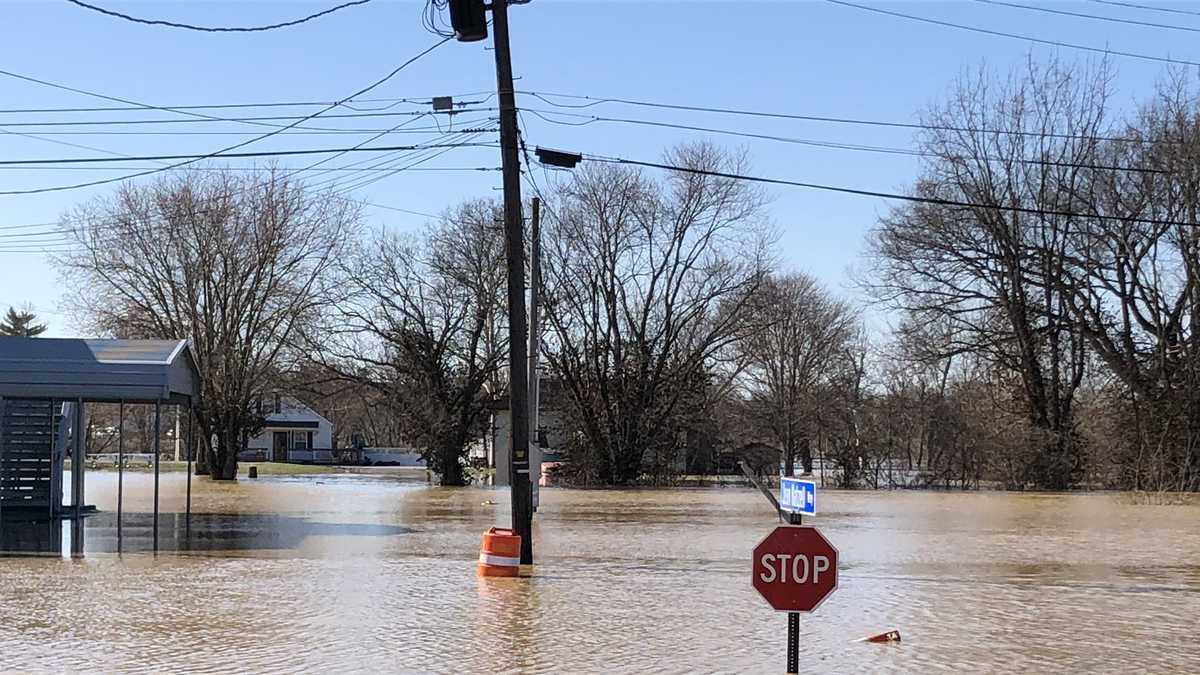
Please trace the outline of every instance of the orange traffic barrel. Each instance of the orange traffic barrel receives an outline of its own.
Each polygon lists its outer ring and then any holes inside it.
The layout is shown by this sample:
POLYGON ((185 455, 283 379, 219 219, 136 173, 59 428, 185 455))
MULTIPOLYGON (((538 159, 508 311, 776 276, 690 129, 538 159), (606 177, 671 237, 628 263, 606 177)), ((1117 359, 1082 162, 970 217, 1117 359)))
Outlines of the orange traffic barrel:
POLYGON ((521 537, 512 530, 492 527, 482 535, 481 546, 477 570, 478 576, 487 577, 515 577, 519 576, 521 537))

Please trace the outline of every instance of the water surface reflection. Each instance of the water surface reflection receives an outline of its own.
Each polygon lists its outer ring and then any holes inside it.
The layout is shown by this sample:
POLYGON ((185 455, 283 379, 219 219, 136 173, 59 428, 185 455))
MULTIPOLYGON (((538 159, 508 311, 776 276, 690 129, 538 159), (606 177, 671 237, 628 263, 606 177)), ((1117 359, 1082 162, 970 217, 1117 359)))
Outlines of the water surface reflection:
MULTIPOLYGON (((85 559, 7 558, 0 560, 0 663, 2 671, 294 671, 519 672, 779 672, 786 618, 767 609, 749 586, 749 550, 776 523, 758 495, 743 489, 656 491, 545 491, 535 527, 539 575, 529 580, 477 580, 473 566, 482 530, 508 521, 503 490, 450 490, 380 477, 340 476, 244 481, 233 486, 196 482, 191 527, 183 518, 183 476, 163 476, 162 554, 150 556, 150 476, 130 474, 121 537, 125 555, 115 556, 115 475, 89 475, 89 496, 103 512, 87 520, 85 559)), ((842 552, 842 586, 818 612, 802 620, 803 656, 813 672, 932 671, 1047 672, 1113 671, 1200 672, 1200 658, 1188 643, 1200 612, 1200 507, 1136 506, 1107 495, 844 493, 824 491, 817 523, 842 552), (883 647, 853 643, 851 639, 886 627, 903 631, 903 644, 883 647)), ((24 540, 36 542, 54 533, 27 532, 24 540)))

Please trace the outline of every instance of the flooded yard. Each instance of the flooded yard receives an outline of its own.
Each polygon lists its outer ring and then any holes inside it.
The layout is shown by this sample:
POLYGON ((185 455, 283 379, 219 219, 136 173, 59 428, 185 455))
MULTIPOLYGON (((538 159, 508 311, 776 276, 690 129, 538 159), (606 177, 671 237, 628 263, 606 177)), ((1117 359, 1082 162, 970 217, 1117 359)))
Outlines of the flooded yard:
MULTIPOLYGON (((122 556, 116 556, 116 474, 96 471, 88 476, 88 497, 102 512, 86 520, 84 558, 10 557, 0 561, 0 671, 514 672, 782 672, 787 618, 770 610, 750 586, 750 550, 777 522, 760 494, 742 488, 624 491, 544 490, 535 523, 536 575, 530 579, 477 579, 473 568, 483 530, 508 523, 507 490, 442 489, 386 476, 328 475, 265 478, 226 485, 195 481, 190 534, 182 518, 184 475, 163 474, 159 555, 150 555, 152 476, 127 474, 122 556)), ((840 587, 818 611, 801 619, 801 661, 810 672, 1200 672, 1194 639, 1200 608, 1200 506, 1136 506, 1127 496, 820 491, 817 525, 841 552, 840 587), (853 639, 893 627, 904 635, 900 644, 870 646, 853 639)))

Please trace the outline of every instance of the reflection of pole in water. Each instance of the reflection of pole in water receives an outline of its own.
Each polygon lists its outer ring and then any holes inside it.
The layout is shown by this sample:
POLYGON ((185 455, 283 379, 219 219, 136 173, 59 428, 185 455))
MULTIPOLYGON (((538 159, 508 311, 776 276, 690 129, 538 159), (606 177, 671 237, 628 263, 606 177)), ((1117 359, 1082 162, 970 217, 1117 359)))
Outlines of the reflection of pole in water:
MULTIPOLYGON (((71 521, 70 530, 71 534, 70 541, 70 556, 73 558, 82 558, 84 553, 84 534, 85 526, 82 518, 76 518, 71 521)), ((61 540, 61 531, 59 535, 61 540)))
POLYGON ((506 663, 488 662, 488 669, 494 672, 529 672, 535 670, 537 637, 535 630, 537 611, 537 582, 531 578, 476 577, 478 599, 475 644, 482 648, 475 650, 481 654, 487 654, 489 659, 504 658, 513 660, 506 663))
POLYGON ((192 469, 192 459, 195 446, 194 427, 194 410, 189 398, 187 433, 187 450, 186 485, 185 528, 188 544, 190 544, 191 497, 192 469))
POLYGON ((62 518, 49 519, 43 518, 25 519, 10 513, 8 518, 0 523, 0 555, 63 557, 67 549, 67 544, 64 540, 62 518))

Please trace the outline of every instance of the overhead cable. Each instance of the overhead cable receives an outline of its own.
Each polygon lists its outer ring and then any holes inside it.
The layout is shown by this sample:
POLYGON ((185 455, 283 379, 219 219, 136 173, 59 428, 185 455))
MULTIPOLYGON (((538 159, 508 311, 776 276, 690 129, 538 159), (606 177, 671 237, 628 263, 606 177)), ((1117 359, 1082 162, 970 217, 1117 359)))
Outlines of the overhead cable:
POLYGON ((372 0, 352 0, 298 19, 266 25, 246 27, 201 26, 177 22, 141 18, 111 10, 79 0, 66 0, 71 4, 112 17, 140 24, 162 26, 204 32, 237 32, 241 33, 266 31, 299 25, 350 7, 366 4, 372 0))
POLYGON ((1045 7, 1027 5, 999 0, 973 0, 978 3, 1053 14, 1115 23, 1189 32, 1200 32, 1200 28, 1127 19, 1097 15, 1045 7))
MULTIPOLYGON (((72 120, 5 122, 0 122, 0 127, 33 127, 108 126, 154 124, 187 124, 221 122, 244 123, 263 121, 306 121, 318 115, 309 115, 228 117, 202 116, 198 119, 127 119, 105 120, 72 120)), ((321 115, 321 120, 377 118, 429 115, 431 111, 421 111, 364 112, 340 113, 321 115)), ((455 114, 474 112, 488 112, 498 110, 493 107, 454 110, 455 114)), ((296 128, 321 130, 321 128, 287 125, 287 129, 296 128)), ((163 109, 174 113, 175 109, 163 109)), ((338 107, 336 103, 327 108, 338 107)), ((258 125, 278 127, 281 125, 258 125)))
POLYGON ((615 97, 597 97, 575 94, 527 91, 518 91, 519 94, 532 96, 544 102, 557 107, 572 109, 588 108, 606 103, 615 103, 641 107, 748 116, 766 118, 908 129, 915 130, 934 130, 1003 135, 1141 143, 1148 139, 1102 135, 1087 135, 1048 131, 1030 131, 929 123, 907 122, 801 114, 657 102, 615 97), (589 101, 584 104, 567 104, 553 100, 549 96, 589 101))
POLYGON ((1097 53, 1179 65, 1200 66, 1200 61, 1195 61, 1130 52, 1041 38, 966 25, 859 4, 842 0, 825 0, 826 2, 837 5, 914 21, 989 35, 1097 53))
POLYGON ((1158 169, 1095 164, 1033 158, 1003 158, 960 156, 948 156, 933 152, 903 148, 854 144, 782 136, 648 120, 603 117, 523 108, 546 122, 574 126, 583 126, 595 122, 621 123, 704 132, 830 149, 868 152, 930 158, 948 159, 958 161, 978 159, 989 162, 1014 162, 1024 164, 1100 170, 1126 171, 1138 173, 1168 173, 1158 169), (582 117, 586 120, 576 123, 555 120, 542 113, 582 117))
MULTIPOLYGON (((261 135, 218 150, 157 169, 132 173, 122 176, 73 184, 14 191, 0 191, 0 194, 14 195, 19 194, 36 194, 48 192, 71 190, 128 180, 178 168, 204 159, 225 156, 232 151, 279 134, 303 122, 317 117, 340 105, 340 100, 286 126, 261 135)), ((347 100, 360 96, 384 84, 408 66, 425 56, 453 38, 443 38, 402 63, 383 77, 342 99, 347 100)), ((131 101, 119 101, 127 104, 131 101)))
POLYGON ((647 167, 698 175, 709 176, 744 181, 789 186, 917 203, 975 209, 982 209, 1031 214, 1043 217, 1050 216, 1089 219, 1116 220, 1125 222, 1165 226, 1200 226, 1200 223, 1131 218, 1096 214, 1085 214, 1059 210, 967 202, 959 200, 900 194, 776 178, 747 175, 653 162, 634 160, 618 157, 583 154, 583 160, 604 163, 647 167))
MULTIPOLYGON (((296 101, 248 102, 215 104, 159 105, 161 106, 139 105, 91 107, 25 108, 0 109, 0 114, 41 113, 63 113, 115 112, 154 109, 174 111, 255 108, 290 107, 310 107, 331 105, 332 101, 296 101)), ((412 97, 396 98, 383 98, 349 99, 342 102, 342 106, 353 109, 349 104, 374 103, 387 103, 388 105, 371 109, 376 110, 388 109, 403 103, 426 106, 432 104, 432 97, 412 97)), ((479 91, 449 95, 453 98, 486 95, 482 100, 455 101, 455 105, 462 107, 484 103, 495 96, 494 92, 479 91)))
POLYGON ((1168 7, 1157 6, 1140 4, 1115 0, 1089 0, 1093 2, 1100 4, 1155 11, 1184 15, 1200 16, 1200 11, 1187 10, 1168 7))
MULTIPOLYGON (((329 148, 315 148, 271 151, 253 151, 234 153, 226 153, 216 156, 209 154, 184 154, 114 157, 96 157, 74 158, 0 160, 0 166, 53 164, 57 165, 106 162, 175 160, 180 159, 195 160, 214 158, 238 158, 307 155, 329 153, 371 152, 418 149, 425 147, 497 147, 498 143, 470 143, 468 144, 441 144, 432 146, 424 145, 329 148)), ((479 129, 473 133, 482 133, 479 129)), ((163 169, 155 169, 156 172, 163 169)))

